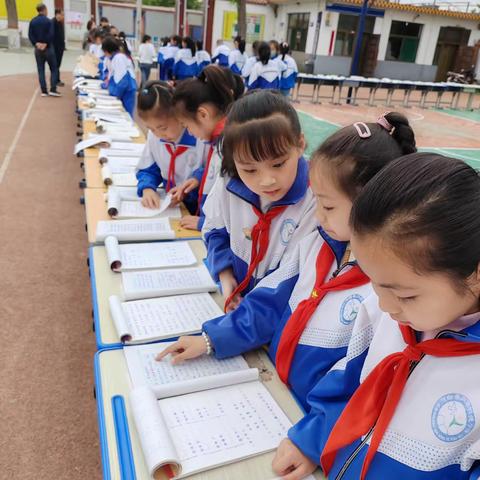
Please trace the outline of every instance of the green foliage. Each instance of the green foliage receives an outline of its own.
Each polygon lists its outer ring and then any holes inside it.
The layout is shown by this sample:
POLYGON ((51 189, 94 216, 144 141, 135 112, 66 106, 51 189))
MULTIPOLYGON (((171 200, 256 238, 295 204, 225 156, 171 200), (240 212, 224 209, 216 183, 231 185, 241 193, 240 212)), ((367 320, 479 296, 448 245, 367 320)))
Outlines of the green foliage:
MULTIPOLYGON (((175 7, 176 0, 143 0, 143 5, 156 6, 171 7, 175 7)), ((202 0, 187 0, 187 9, 201 10, 203 8, 203 4, 202 0)))

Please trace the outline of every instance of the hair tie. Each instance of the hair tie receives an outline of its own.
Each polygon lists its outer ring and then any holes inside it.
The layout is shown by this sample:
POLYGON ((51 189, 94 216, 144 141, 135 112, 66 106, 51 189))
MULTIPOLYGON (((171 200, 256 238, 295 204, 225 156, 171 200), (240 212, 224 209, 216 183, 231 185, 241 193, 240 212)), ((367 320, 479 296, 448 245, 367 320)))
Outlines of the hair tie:
POLYGON ((356 130, 360 138, 368 138, 372 135, 370 130, 368 126, 363 122, 357 122, 353 124, 353 126, 356 130))
POLYGON ((392 112, 385 112, 384 114, 377 119, 377 124, 378 124, 388 132, 392 132, 393 128, 394 128, 386 118, 385 116, 392 112))
POLYGON ((142 91, 142 94, 148 94, 149 91, 148 88, 144 88, 142 91))

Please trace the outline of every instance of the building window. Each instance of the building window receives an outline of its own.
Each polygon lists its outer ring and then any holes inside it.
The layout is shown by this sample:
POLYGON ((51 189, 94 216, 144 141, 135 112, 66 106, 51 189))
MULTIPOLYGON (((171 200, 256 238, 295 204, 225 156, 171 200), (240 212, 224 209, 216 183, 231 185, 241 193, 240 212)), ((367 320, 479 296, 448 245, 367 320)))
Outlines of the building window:
MULTIPOLYGON (((358 15, 344 14, 340 14, 338 23, 334 49, 334 55, 339 56, 352 56, 356 34, 360 17, 358 15)), ((365 20, 365 26, 364 33, 373 33, 375 17, 367 16, 365 20)))
POLYGON ((287 36, 289 44, 292 50, 305 52, 306 48, 306 43, 308 31, 310 13, 294 13, 288 15, 288 25, 287 36))
POLYGON ((392 21, 386 56, 386 60, 400 61, 405 62, 415 62, 419 43, 423 25, 416 23, 396 21, 392 21))

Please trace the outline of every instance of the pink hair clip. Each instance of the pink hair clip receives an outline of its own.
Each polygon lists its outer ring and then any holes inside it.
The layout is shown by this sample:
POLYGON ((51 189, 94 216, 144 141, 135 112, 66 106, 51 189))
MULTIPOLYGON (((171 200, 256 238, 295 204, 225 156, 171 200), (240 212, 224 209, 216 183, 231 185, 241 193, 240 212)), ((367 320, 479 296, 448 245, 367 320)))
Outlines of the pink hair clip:
POLYGON ((357 122, 353 124, 353 126, 356 130, 360 138, 367 138, 371 137, 371 132, 368 126, 363 122, 357 122))
POLYGON ((388 120, 384 117, 390 113, 391 112, 385 112, 384 114, 377 119, 377 123, 381 126, 388 132, 390 133, 393 129, 394 128, 388 121, 388 120))

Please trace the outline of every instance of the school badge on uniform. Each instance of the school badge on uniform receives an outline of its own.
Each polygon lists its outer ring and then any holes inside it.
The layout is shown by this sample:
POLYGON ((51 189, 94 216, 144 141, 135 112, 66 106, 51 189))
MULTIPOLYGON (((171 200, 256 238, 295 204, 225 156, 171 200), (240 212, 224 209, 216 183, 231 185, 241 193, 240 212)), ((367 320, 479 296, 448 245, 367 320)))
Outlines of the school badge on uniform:
POLYGON ((242 230, 244 235, 247 240, 252 240, 252 230, 248 228, 243 228, 242 230))
POLYGON ((280 237, 281 241, 284 246, 288 245, 289 242, 297 226, 296 222, 292 219, 287 219, 285 220, 284 220, 280 229, 280 237))
POLYGON ((361 295, 354 294, 347 297, 343 302, 340 309, 340 322, 345 325, 349 325, 356 319, 360 306, 364 299, 361 295))
POLYGON ((475 425, 475 416, 471 402, 467 397, 459 393, 449 393, 441 397, 435 404, 432 410, 431 419, 431 425, 434 433, 442 442, 454 442, 460 440, 469 434, 473 429, 475 425))

